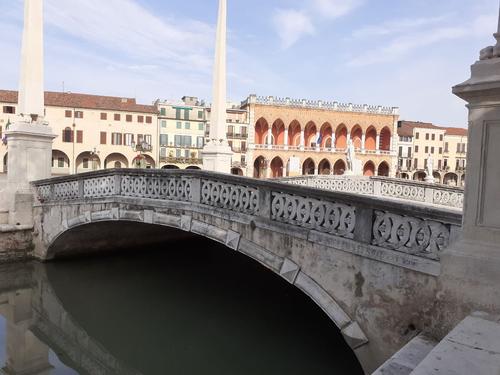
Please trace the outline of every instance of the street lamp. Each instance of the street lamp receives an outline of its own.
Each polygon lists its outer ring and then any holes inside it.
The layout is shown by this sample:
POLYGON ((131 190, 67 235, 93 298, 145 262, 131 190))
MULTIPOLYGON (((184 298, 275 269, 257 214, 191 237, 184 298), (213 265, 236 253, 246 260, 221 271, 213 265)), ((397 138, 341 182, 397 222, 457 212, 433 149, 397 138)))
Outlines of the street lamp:
POLYGON ((131 146, 134 151, 139 153, 135 160, 137 160, 136 163, 136 167, 139 168, 146 168, 146 159, 144 155, 142 154, 152 152, 152 147, 148 142, 144 141, 137 143, 134 141, 132 141, 131 146))

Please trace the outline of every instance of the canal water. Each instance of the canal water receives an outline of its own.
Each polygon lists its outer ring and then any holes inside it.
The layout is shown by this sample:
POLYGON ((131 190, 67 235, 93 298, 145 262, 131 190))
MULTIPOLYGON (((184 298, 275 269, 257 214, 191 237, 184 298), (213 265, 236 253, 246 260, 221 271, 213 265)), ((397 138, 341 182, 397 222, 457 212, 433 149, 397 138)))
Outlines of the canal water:
POLYGON ((245 256, 203 239, 194 238, 180 243, 165 244, 161 249, 142 249, 105 256, 56 261, 52 263, 8 266, 0 268, 0 365, 9 373, 70 374, 167 374, 262 375, 363 374, 354 355, 331 320, 306 296, 281 278, 245 256))

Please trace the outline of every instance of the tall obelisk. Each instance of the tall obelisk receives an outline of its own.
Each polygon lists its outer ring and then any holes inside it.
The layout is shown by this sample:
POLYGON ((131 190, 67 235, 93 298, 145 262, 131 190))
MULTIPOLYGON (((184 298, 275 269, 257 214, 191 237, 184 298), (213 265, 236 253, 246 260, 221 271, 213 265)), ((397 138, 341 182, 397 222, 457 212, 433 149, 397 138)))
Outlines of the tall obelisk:
POLYGON ((219 0, 219 9, 216 39, 215 58, 213 80, 213 94, 210 121, 210 139, 202 152, 203 158, 203 169, 205 170, 223 173, 230 173, 233 153, 228 144, 226 132, 227 106, 226 89, 227 91, 226 68, 227 19, 227 0, 219 0))
POLYGON ((36 120, 41 119, 44 115, 44 72, 43 11, 43 0, 25 0, 24 19, 24 27, 22 43, 18 106, 18 113, 22 116, 29 116, 36 120))
POLYGON ((7 137, 8 157, 8 190, 2 194, 9 204, 9 221, 15 223, 28 223, 32 220, 29 202, 31 195, 30 182, 51 177, 52 142, 55 137, 47 123, 43 121, 44 113, 44 83, 43 0, 25 0, 23 36, 22 40, 18 110, 19 116, 6 133, 7 137))

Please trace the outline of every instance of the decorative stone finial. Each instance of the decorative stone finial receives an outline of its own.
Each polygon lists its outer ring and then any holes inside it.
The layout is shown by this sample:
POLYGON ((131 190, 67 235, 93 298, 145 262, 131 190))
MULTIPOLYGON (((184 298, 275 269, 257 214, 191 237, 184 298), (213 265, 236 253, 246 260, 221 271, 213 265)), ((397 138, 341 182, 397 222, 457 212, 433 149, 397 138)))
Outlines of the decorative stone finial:
POLYGON ((499 21, 498 25, 497 32, 493 35, 497 41, 497 43, 495 46, 491 46, 487 47, 480 52, 480 60, 486 60, 500 57, 500 12, 499 15, 499 21))

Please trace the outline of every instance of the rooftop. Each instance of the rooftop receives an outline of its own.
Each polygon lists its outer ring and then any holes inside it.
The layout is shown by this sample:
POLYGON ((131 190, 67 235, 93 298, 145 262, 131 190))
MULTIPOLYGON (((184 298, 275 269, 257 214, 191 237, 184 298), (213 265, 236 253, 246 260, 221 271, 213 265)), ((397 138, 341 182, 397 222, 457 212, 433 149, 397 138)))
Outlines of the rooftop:
MULTIPOLYGON (((131 112, 135 112, 156 114, 158 111, 156 107, 151 105, 145 105, 137 104, 135 98, 128 98, 105 96, 94 95, 74 93, 50 92, 45 92, 45 106, 85 109, 90 109, 107 110, 131 112)), ((0 102, 18 104, 18 91, 0 90, 0 102)))
POLYGON ((420 129, 429 129, 440 130, 444 131, 446 135, 465 136, 465 138, 468 134, 468 130, 464 128, 446 127, 442 127, 431 123, 411 121, 405 121, 403 120, 398 122, 398 135, 401 137, 409 137, 413 136, 413 131, 415 128, 420 129))

